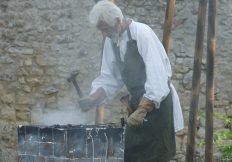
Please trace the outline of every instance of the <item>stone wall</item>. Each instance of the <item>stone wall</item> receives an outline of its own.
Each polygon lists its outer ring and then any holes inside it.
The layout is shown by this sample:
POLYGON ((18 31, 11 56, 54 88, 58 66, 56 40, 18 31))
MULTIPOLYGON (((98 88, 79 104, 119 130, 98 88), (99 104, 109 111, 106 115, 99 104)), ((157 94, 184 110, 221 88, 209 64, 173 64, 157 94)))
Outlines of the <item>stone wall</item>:
MULTIPOLYGON (((99 32, 92 26, 88 23, 88 14, 94 3, 92 0, 0 0, 0 7, 0 123, 0 161, 16 161, 17 153, 17 126, 22 125, 41 124, 41 125, 64 124, 94 124, 95 110, 85 113, 81 112, 78 105, 78 97, 72 84, 66 81, 73 71, 79 70, 79 74, 76 78, 85 95, 88 93, 90 88, 91 82, 99 73, 102 42, 102 38, 99 32)), ((198 0, 176 0, 175 15, 173 24, 171 50, 169 56, 173 69, 173 80, 181 100, 186 126, 184 130, 177 135, 177 161, 183 161, 186 147, 186 136, 188 121, 188 117, 191 93, 191 86, 197 17, 198 4, 198 0)), ((231 46, 232 32, 231 28, 232 24, 232 4, 231 0, 218 0, 217 15, 217 50, 215 70, 215 111, 223 114, 232 115, 232 65, 231 46)), ((118 0, 117 2, 127 16, 151 26, 161 40, 162 38, 163 26, 166 3, 160 0, 118 0)), ((120 121, 121 114, 125 114, 125 109, 117 100, 106 106, 105 119, 105 123, 118 122, 120 121)), ((204 112, 205 101, 206 41, 204 42, 204 57, 202 65, 202 71, 201 92, 199 104, 200 112, 204 112)), ((198 116, 199 128, 197 142, 204 138, 204 117, 198 116)), ((220 129, 224 127, 224 123, 215 119, 215 128, 220 129)), ((206 27, 205 38, 207 37, 207 29, 206 27)))

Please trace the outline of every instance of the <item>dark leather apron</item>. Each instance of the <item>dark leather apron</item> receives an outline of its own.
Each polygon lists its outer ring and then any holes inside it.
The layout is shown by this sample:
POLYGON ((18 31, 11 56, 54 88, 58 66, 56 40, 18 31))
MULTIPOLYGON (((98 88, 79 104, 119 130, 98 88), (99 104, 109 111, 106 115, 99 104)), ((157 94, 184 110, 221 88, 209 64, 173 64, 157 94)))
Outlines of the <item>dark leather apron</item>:
MULTIPOLYGON (((146 117, 148 121, 144 122, 143 126, 138 128, 134 128, 126 127, 125 139, 124 162, 168 162, 175 154, 176 149, 175 140, 174 126, 173 122, 172 97, 170 92, 169 94, 161 103, 159 109, 154 108, 153 111, 148 113, 146 117)), ((117 67, 119 68, 123 82, 124 82, 131 96, 130 104, 135 111, 137 107, 141 98, 145 92, 144 85, 146 81, 146 74, 144 61, 138 51, 137 46, 137 42, 131 38, 131 34, 128 28, 127 32, 129 39, 127 43, 127 47, 123 62, 120 57, 120 51, 116 44, 112 43, 112 46, 115 54, 117 67)))

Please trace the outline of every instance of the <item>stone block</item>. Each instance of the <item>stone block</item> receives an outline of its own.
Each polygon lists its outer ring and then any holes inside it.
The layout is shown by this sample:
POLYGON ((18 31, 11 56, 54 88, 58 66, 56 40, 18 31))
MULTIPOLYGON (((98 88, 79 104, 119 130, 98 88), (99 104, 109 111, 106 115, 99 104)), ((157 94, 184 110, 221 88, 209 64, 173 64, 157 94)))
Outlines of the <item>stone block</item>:
POLYGON ((5 93, 5 89, 4 84, 0 84, 0 89, 1 93, 5 93))
POLYGON ((31 120, 31 113, 28 111, 16 111, 16 119, 19 121, 30 122, 31 120))
POLYGON ((60 90, 54 87, 49 87, 47 88, 42 90, 45 95, 50 95, 56 93, 60 92, 58 91, 60 90))
POLYGON ((22 67, 17 69, 17 73, 15 73, 19 76, 25 76, 29 75, 28 71, 24 68, 22 67))
POLYGON ((26 82, 24 77, 19 77, 18 81, 20 82, 18 83, 25 84, 26 82))
POLYGON ((0 27, 6 27, 7 25, 6 21, 2 20, 0 20, 0 27))
POLYGON ((32 104, 32 96, 27 94, 21 94, 17 96, 16 95, 16 100, 18 104, 25 104, 23 105, 28 104, 32 104))
POLYGON ((24 65, 27 66, 31 66, 32 64, 32 59, 30 58, 26 58, 24 61, 24 65))
POLYGON ((29 84, 36 85, 42 85, 43 83, 43 79, 36 77, 29 77, 26 79, 29 84))
POLYGON ((1 105, 3 106, 1 110, 0 109, 1 119, 3 119, 9 121, 15 121, 16 119, 16 113, 14 108, 6 104, 1 105))
POLYGON ((30 93, 31 92, 31 88, 29 86, 25 85, 24 87, 23 85, 23 91, 27 93, 30 93))
POLYGON ((3 55, 1 56, 0 57, 0 64, 7 64, 14 63, 14 60, 8 55, 3 55))
POLYGON ((37 55, 35 60, 38 65, 43 66, 47 65, 47 61, 44 56, 40 55, 37 55))
POLYGON ((0 161, 3 162, 14 162, 18 161, 17 152, 14 147, 14 149, 4 148, 6 149, 1 149, 0 152, 0 161))
POLYGON ((34 52, 34 50, 29 48, 17 47, 11 47, 5 50, 10 53, 21 54, 32 55, 34 52))
POLYGON ((56 70, 54 69, 45 69, 45 73, 49 75, 55 75, 56 74, 56 70))
POLYGON ((44 74, 44 73, 43 69, 41 67, 33 66, 29 69, 29 73, 30 75, 39 76, 44 74))
POLYGON ((15 81, 16 80, 16 76, 10 73, 8 73, 0 72, 0 81, 15 81))
POLYGON ((3 94, 1 95, 1 99, 2 103, 11 104, 11 103, 15 103, 16 102, 15 98, 15 94, 14 93, 11 93, 7 94, 3 94))

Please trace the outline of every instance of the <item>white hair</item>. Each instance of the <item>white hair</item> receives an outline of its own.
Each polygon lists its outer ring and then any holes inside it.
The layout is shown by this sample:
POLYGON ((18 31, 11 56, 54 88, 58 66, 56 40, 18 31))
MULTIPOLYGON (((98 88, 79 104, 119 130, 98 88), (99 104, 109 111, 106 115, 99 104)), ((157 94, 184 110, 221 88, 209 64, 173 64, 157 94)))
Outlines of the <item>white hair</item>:
POLYGON ((103 21, 107 23, 108 25, 113 26, 114 26, 116 22, 116 18, 119 18, 121 22, 123 19, 123 15, 121 9, 115 5, 112 1, 107 0, 104 0, 100 1, 96 4, 94 6, 91 11, 89 15, 89 21, 96 26, 99 21, 103 21))

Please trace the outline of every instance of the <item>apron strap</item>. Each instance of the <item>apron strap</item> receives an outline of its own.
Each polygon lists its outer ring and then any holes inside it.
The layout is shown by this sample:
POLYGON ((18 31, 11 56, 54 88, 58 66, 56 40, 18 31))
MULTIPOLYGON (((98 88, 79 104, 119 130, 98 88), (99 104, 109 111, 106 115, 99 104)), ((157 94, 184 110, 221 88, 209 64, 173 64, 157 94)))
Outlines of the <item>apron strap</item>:
POLYGON ((132 20, 130 19, 129 18, 126 22, 126 28, 128 37, 131 42, 132 40, 131 33, 129 27, 130 23, 131 25, 132 20))
POLYGON ((132 41, 131 33, 129 27, 129 25, 126 30, 127 30, 127 34, 130 41, 132 41))

